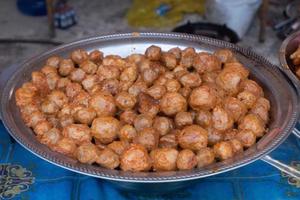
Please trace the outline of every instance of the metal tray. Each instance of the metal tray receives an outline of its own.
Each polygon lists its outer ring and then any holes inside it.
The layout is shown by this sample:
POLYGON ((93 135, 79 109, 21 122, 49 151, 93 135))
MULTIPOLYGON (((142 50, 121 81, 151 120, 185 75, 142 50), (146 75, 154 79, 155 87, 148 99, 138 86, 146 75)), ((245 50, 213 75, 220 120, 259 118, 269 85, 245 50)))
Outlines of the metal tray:
POLYGON ((287 76, 277 67, 268 62, 267 60, 251 51, 226 42, 199 36, 185 34, 163 33, 129 33, 95 37, 78 41, 57 47, 32 58, 19 65, 17 70, 6 76, 8 80, 2 83, 1 102, 1 107, 0 111, 3 123, 12 137, 18 141, 24 147, 36 155, 58 166, 80 173, 109 180, 119 184, 121 188, 137 189, 155 183, 153 187, 173 189, 187 185, 188 181, 194 180, 228 171, 246 165, 259 159, 266 161, 286 172, 295 176, 300 177, 299 172, 271 158, 268 154, 278 146, 286 139, 293 129, 297 121, 299 107, 298 102, 299 96, 299 92, 289 80, 287 76), (173 47, 193 47, 198 51, 204 51, 211 52, 220 48, 227 48, 232 50, 240 61, 251 71, 251 77, 257 81, 263 86, 266 96, 271 100, 271 119, 268 133, 258 141, 258 143, 241 154, 231 159, 213 164, 205 168, 186 171, 162 172, 144 172, 134 173, 115 170, 110 170, 95 166, 80 163, 72 159, 50 150, 47 146, 43 145, 37 141, 31 129, 27 128, 22 120, 14 98, 16 88, 20 87, 24 82, 30 80, 30 76, 31 72, 40 68, 48 57, 53 55, 68 56, 72 50, 79 48, 89 51, 93 49, 99 49, 106 54, 116 54, 122 56, 126 56, 133 53, 143 53, 147 47, 154 44, 160 46, 163 50, 167 50, 173 47))

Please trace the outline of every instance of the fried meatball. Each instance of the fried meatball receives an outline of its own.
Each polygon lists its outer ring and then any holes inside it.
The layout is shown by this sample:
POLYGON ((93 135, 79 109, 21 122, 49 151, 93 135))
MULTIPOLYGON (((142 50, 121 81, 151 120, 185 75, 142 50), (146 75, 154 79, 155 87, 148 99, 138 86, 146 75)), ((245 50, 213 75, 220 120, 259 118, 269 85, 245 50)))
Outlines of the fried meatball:
POLYGON ((26 125, 30 127, 35 127, 37 123, 38 123, 42 121, 46 120, 46 119, 43 113, 39 111, 36 111, 34 112, 29 115, 25 115, 23 118, 25 122, 26 125))
POLYGON ((166 82, 165 86, 167 90, 167 92, 178 92, 181 86, 179 82, 180 81, 178 81, 175 79, 170 79, 166 82))
POLYGON ((81 123, 82 124, 91 125, 92 122, 95 117, 96 119, 96 111, 92 108, 83 108, 75 112, 74 116, 74 120, 77 122, 81 123))
POLYGON ((181 65, 186 68, 188 68, 192 66, 193 66, 194 59, 196 56, 197 55, 194 48, 190 47, 185 48, 182 52, 181 50, 181 56, 180 65, 181 65))
POLYGON ((148 171, 151 167, 151 160, 145 147, 141 145, 137 144, 131 144, 129 148, 122 153, 120 160, 120 166, 123 171, 130 171, 135 172, 144 171, 148 171))
POLYGON ((160 60, 161 54, 161 48, 157 46, 153 45, 149 47, 148 47, 145 52, 146 57, 151 60, 156 61, 160 60))
POLYGON ((136 81, 128 90, 129 93, 135 96, 137 96, 141 93, 145 93, 147 90, 147 84, 143 81, 136 81))
POLYGON ((214 54, 222 63, 226 63, 235 61, 236 60, 234 55, 232 51, 228 49, 218 49, 220 50, 216 50, 214 53, 214 54))
POLYGON ((249 147, 256 143, 256 137, 255 133, 254 133, 250 130, 240 130, 236 135, 236 139, 237 139, 241 142, 244 147, 249 147))
POLYGON ((187 99, 188 99, 190 94, 192 90, 191 88, 187 87, 183 87, 179 89, 179 93, 184 97, 187 99))
POLYGON ((232 148, 234 154, 239 153, 243 151, 243 145, 240 141, 236 139, 231 139, 233 140, 229 140, 230 144, 231 144, 232 148))
POLYGON ((55 67, 46 65, 41 69, 41 72, 47 76, 47 75, 52 74, 56 74, 57 76, 57 69, 55 67))
POLYGON ((22 88, 17 89, 15 95, 16 104, 20 107, 23 107, 30 104, 33 104, 35 96, 36 96, 36 92, 26 89, 22 87, 22 88))
POLYGON ((100 63, 102 61, 103 57, 103 52, 102 52, 98 50, 95 50, 91 51, 88 55, 89 59, 93 62, 96 63, 100 63))
POLYGON ((238 93, 240 84, 241 84, 242 80, 242 75, 237 71, 235 71, 223 69, 218 75, 216 79, 216 84, 221 88, 231 95, 235 95, 238 93))
POLYGON ((208 111, 203 110, 199 110, 196 114, 195 119, 195 123, 201 126, 202 127, 210 127, 212 124, 212 114, 208 111))
POLYGON ((132 54, 128 56, 127 55, 126 60, 128 62, 138 64, 145 59, 145 55, 141 54, 132 54))
POLYGON ((169 133, 173 127, 173 125, 171 119, 170 119, 166 117, 162 117, 156 116, 158 117, 155 117, 153 124, 153 128, 161 135, 159 136, 163 136, 169 133))
POLYGON ((60 64, 61 58, 58 56, 53 56, 49 57, 46 61, 46 65, 51 66, 57 68, 58 68, 59 62, 60 64))
POLYGON ((150 154, 153 164, 153 170, 156 171, 169 171, 176 170, 176 164, 178 153, 179 152, 175 149, 171 148, 157 148, 159 149, 152 150, 150 154))
POLYGON ((179 134, 180 130, 174 130, 172 131, 168 134, 161 137, 159 141, 159 147, 164 148, 162 147, 177 148, 178 143, 177 136, 175 135, 179 134))
POLYGON ((221 68, 221 63, 219 59, 214 55, 204 52, 200 52, 202 53, 199 53, 194 57, 193 64, 194 67, 199 74, 202 74, 206 72, 210 72, 218 70, 222 69, 221 68))
POLYGON ((259 116, 264 122, 265 123, 267 123, 269 118, 269 116, 270 104, 269 100, 268 100, 265 98, 262 97, 258 99, 253 107, 250 112, 259 116))
POLYGON ((56 88, 64 92, 65 92, 66 88, 67 85, 71 83, 71 80, 69 78, 65 77, 66 78, 61 78, 57 81, 56 88))
POLYGON ((218 76, 221 71, 213 71, 211 72, 206 72, 201 76, 203 83, 214 84, 215 84, 217 76, 218 76))
POLYGON ((177 128, 181 128, 188 125, 192 125, 193 123, 193 117, 191 113, 189 112, 178 112, 175 117, 174 120, 175 124, 177 128))
POLYGON ((203 147, 205 148, 202 148, 197 151, 197 156, 196 154, 197 160, 197 167, 200 168, 201 168, 213 163, 215 160, 215 154, 213 149, 208 147, 203 147))
POLYGON ((242 79, 243 80, 247 79, 247 78, 249 75, 249 70, 244 67, 241 63, 237 62, 232 62, 230 63, 226 63, 224 66, 224 70, 229 71, 233 71, 240 74, 240 75, 242 79))
POLYGON ((218 158, 222 160, 224 160, 228 159, 232 157, 234 153, 233 150, 231 143, 227 141, 222 141, 218 143, 213 146, 213 148, 216 158, 218 158))
POLYGON ((97 139, 103 144, 108 144, 115 140, 120 129, 120 125, 119 121, 116 118, 108 116, 106 117, 99 117, 93 120, 91 128, 92 135, 97 139))
POLYGON ((53 101, 45 100, 41 105, 41 111, 46 114, 54 114, 58 112, 59 110, 59 109, 58 105, 54 102, 53 101))
POLYGON ((33 131, 34 129, 35 134, 39 137, 40 137, 48 132, 52 127, 50 123, 48 121, 44 120, 45 121, 41 121, 39 122, 35 125, 33 131))
POLYGON ((147 93, 149 95, 153 98, 157 100, 161 99, 163 96, 167 91, 166 87, 161 85, 153 85, 152 87, 148 88, 147 93))
POLYGON ((115 101, 118 108, 122 110, 131 110, 135 105, 137 101, 136 97, 134 95, 130 94, 127 92, 122 92, 118 93, 115 97, 115 101))
POLYGON ((79 64, 88 59, 88 55, 86 51, 82 49, 78 49, 76 50, 75 50, 71 53, 70 57, 73 61, 74 63, 79 64))
POLYGON ((177 64, 177 60, 175 55, 171 53, 167 52, 165 52, 164 54, 163 52, 161 59, 164 64, 167 68, 171 70, 175 68, 177 64))
POLYGON ((185 87, 194 88, 200 86, 202 81, 201 80, 200 76, 199 75, 199 74, 192 72, 193 73, 188 73, 180 77, 180 83, 185 87))
POLYGON ((141 76, 144 82, 148 85, 152 85, 155 80, 159 77, 159 73, 153 69, 151 68, 147 69, 144 69, 141 74, 141 76))
POLYGON ((168 53, 169 53, 173 54, 176 58, 178 62, 181 58, 181 49, 177 47, 175 47, 170 49, 169 48, 168 53))
POLYGON ((96 163, 103 167, 110 169, 114 169, 118 167, 120 164, 120 160, 118 155, 112 150, 108 148, 105 148, 105 149, 98 152, 98 156, 96 160, 96 163))
POLYGON ((189 98, 189 105, 195 110, 209 110, 215 107, 217 101, 217 97, 212 88, 208 87, 210 86, 203 85, 192 90, 192 91, 189 98))
POLYGON ((204 129, 201 127, 197 125, 191 125, 184 128, 183 128, 178 136, 178 142, 180 146, 184 149, 198 150, 203 147, 206 147, 208 143, 208 132, 204 129))
POLYGON ((90 107, 94 109, 96 112, 98 117, 105 116, 114 116, 114 115, 116 111, 115 99, 114 98, 110 93, 104 92, 98 92, 94 94, 89 101, 89 103, 90 107))
POLYGON ((39 139, 39 141, 43 144, 48 145, 46 146, 52 147, 57 144, 59 140, 60 140, 62 136, 61 135, 61 131, 59 129, 55 128, 51 128, 51 129, 42 135, 41 136, 39 139))
POLYGON ((112 95, 116 95, 119 91, 121 83, 116 79, 108 79, 101 82, 101 91, 103 91, 111 93, 112 95))
POLYGON ((211 146, 212 146, 217 143, 223 140, 224 138, 224 136, 222 132, 213 128, 209 127, 207 130, 208 134, 208 145, 211 146))
POLYGON ((248 91, 243 91, 237 95, 237 97, 241 102, 245 104, 248 109, 251 109, 254 105, 257 99, 257 97, 252 93, 248 91))
POLYGON ((174 92, 167 92, 163 97, 160 102, 160 110, 165 114, 169 116, 171 116, 177 114, 178 112, 185 111, 187 108, 187 104, 186 100, 181 94, 174 92))
POLYGON ((81 83, 83 87, 86 91, 91 91, 94 86, 99 83, 98 76, 96 75, 87 75, 82 81, 81 83))
POLYGON ((59 90, 54 90, 48 95, 48 99, 49 101, 54 103, 60 108, 69 101, 68 100, 68 99, 64 92, 63 92, 59 90))
POLYGON ((63 128, 62 135, 65 137, 71 138, 76 144, 80 144, 86 142, 90 142, 91 140, 91 133, 90 129, 87 125, 81 124, 71 124, 69 125, 68 125, 63 128))
POLYGON ((121 113, 120 118, 121 121, 127 124, 133 125, 135 119, 137 115, 137 114, 135 111, 131 110, 125 110, 125 111, 121 113))
POLYGON ((238 121, 245 116, 248 110, 244 103, 237 99, 238 98, 231 97, 227 97, 224 101, 224 109, 232 116, 233 120, 237 122, 238 121))
POLYGON ((91 96, 86 92, 82 90, 82 91, 79 92, 71 101, 71 102, 74 106, 78 106, 87 107, 89 106, 89 102, 91 98, 91 96))
POLYGON ((134 126, 137 131, 140 131, 144 129, 144 128, 148 128, 152 127, 153 121, 153 120, 149 115, 145 114, 139 114, 141 115, 137 115, 134 120, 134 126))
POLYGON ((38 105, 37 105, 34 103, 30 103, 26 105, 24 105, 21 107, 20 108, 21 114, 24 115, 30 115, 34 112, 39 111, 39 109, 38 105))
POLYGON ((66 76, 70 75, 71 72, 75 69, 73 61, 70 59, 62 59, 59 64, 59 66, 58 71, 61 76, 66 76))
POLYGON ((263 97, 263 91, 261 87, 254 81, 252 80, 247 79, 245 80, 241 83, 241 90, 250 92, 256 96, 257 98, 259 97, 263 97))
POLYGON ((133 139, 137 136, 137 132, 135 128, 131 125, 127 124, 123 126, 118 133, 118 137, 119 137, 121 141, 132 142, 133 139))
POLYGON ((69 77, 71 81, 72 80, 74 82, 82 82, 82 80, 86 77, 86 73, 80 68, 77 68, 75 69, 71 72, 69 77))
POLYGON ((158 147, 159 137, 159 133, 153 128, 145 128, 138 132, 137 138, 136 136, 133 140, 134 143, 142 145, 148 150, 150 151, 158 147))
POLYGON ((102 64, 105 66, 114 66, 120 69, 121 71, 126 64, 125 60, 120 57, 121 56, 115 55, 107 55, 107 57, 106 55, 102 61, 102 64))
POLYGON ((250 130, 257 136, 255 137, 260 137, 264 135, 265 130, 265 126, 264 123, 260 117, 254 114, 247 114, 241 121, 241 122, 238 127, 241 130, 250 130))
POLYGON ((64 137, 61 139, 54 145, 53 150, 63 154, 71 157, 75 157, 76 149, 77 149, 75 141, 69 138, 64 137))
POLYGON ((138 110, 140 113, 149 115, 150 117, 154 117, 159 111, 160 108, 159 103, 159 102, 150 96, 144 93, 140 93, 138 97, 138 110))
POLYGON ((100 81, 106 80, 109 79, 119 79, 120 75, 120 69, 115 66, 104 66, 102 65, 98 67, 97 74, 100 81))
POLYGON ((74 83, 70 82, 72 83, 67 84, 66 89, 66 93, 67 97, 71 98, 71 99, 73 98, 82 91, 82 88, 80 84, 78 83, 74 83))
POLYGON ((231 140, 235 138, 236 138, 236 136, 239 131, 236 129, 230 129, 228 130, 223 133, 224 137, 224 140, 231 140))
POLYGON ((86 60, 84 61, 79 65, 82 70, 87 74, 95 74, 97 72, 98 66, 93 62, 89 60, 86 60))
POLYGON ((133 82, 137 79, 138 75, 137 68, 134 64, 134 66, 129 67, 123 70, 120 76, 120 81, 127 82, 133 82))
POLYGON ((31 76, 33 85, 37 88, 41 95, 43 96, 49 93, 50 92, 50 88, 49 88, 47 80, 46 75, 42 74, 44 73, 33 71, 35 72, 32 72, 31 76))
POLYGON ((77 159, 82 163, 85 163, 90 164, 95 163, 98 157, 99 151, 95 145, 87 142, 87 143, 82 144, 77 148, 76 155, 77 159))
POLYGON ((59 117, 60 126, 62 127, 65 127, 74 123, 74 120, 72 116, 70 115, 62 115, 60 116, 59 117))
POLYGON ((218 106, 213 109, 212 116, 213 127, 218 130, 220 131, 224 131, 231 128, 232 127, 234 122, 231 116, 226 110, 221 107, 218 106))
POLYGON ((107 146, 108 148, 112 150, 117 154, 120 156, 126 149, 127 148, 129 147, 129 143, 124 141, 114 141, 108 145, 107 146))
POLYGON ((181 170, 188 170, 192 169, 196 166, 198 162, 197 163, 197 158, 194 152, 188 149, 183 149, 185 150, 181 150, 178 155, 177 158, 176 164, 178 169, 181 170))

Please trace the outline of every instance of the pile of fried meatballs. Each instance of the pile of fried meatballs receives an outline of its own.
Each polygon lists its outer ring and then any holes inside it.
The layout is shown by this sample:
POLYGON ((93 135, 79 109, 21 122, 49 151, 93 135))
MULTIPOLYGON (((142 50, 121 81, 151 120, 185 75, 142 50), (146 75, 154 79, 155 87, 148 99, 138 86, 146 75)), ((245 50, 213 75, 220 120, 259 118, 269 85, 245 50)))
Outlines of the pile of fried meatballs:
POLYGON ((290 55, 290 59, 291 59, 294 66, 294 72, 299 79, 300 79, 300 44, 297 49, 290 55))
POLYGON ((160 47, 152 45, 146 49, 145 54, 132 54, 125 58, 115 55, 105 55, 97 49, 89 52, 81 49, 74 50, 68 58, 53 56, 48 58, 41 70, 32 72, 31 81, 23 84, 15 93, 15 98, 23 119, 27 126, 33 129, 37 139, 52 150, 76 159, 82 163, 98 165, 105 168, 136 172, 141 171, 161 171, 188 170, 196 167, 201 168, 213 163, 231 158, 255 144, 257 140, 265 134, 269 117, 270 103, 264 96, 263 88, 253 80, 249 79, 249 71, 236 58, 233 52, 227 49, 221 49, 212 53, 204 52, 196 52, 194 48, 190 47, 183 49, 176 47, 163 52, 160 47))

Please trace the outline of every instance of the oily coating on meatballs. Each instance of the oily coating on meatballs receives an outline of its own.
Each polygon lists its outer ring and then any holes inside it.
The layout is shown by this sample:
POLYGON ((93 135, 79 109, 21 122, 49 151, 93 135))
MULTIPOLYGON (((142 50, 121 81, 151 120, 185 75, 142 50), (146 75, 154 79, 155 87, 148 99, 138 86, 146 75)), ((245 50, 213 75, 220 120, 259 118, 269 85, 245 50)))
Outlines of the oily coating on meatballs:
POLYGON ((117 135, 120 129, 120 123, 117 119, 113 117, 108 116, 106 117, 99 117, 93 120, 91 128, 91 132, 93 136, 94 137, 104 144, 108 144, 114 141, 117 137, 117 135))
POLYGON ((190 125, 181 130, 181 131, 178 137, 178 142, 182 149, 189 149, 197 151, 198 150, 202 148, 207 146, 208 142, 208 134, 206 130, 201 127, 197 125, 190 125))
POLYGON ((159 148, 152 151, 151 150, 150 156, 152 160, 153 164, 153 170, 156 171, 168 171, 175 170, 177 166, 176 165, 177 158, 178 154, 178 152, 176 149, 170 148, 159 148))
POLYGON ((160 110, 165 114, 169 116, 171 116, 177 114, 178 112, 185 111, 187 108, 187 103, 185 98, 180 94, 176 92, 169 92, 164 95, 160 102, 160 110))

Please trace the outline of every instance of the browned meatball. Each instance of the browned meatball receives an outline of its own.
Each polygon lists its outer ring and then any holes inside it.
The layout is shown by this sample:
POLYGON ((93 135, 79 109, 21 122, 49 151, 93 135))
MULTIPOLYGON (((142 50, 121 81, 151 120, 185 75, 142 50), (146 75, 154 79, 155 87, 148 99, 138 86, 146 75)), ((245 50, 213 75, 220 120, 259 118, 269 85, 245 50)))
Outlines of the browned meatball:
POLYGON ((97 138, 102 144, 108 144, 115 140, 120 129, 120 125, 119 121, 115 118, 111 117, 107 116, 109 117, 99 117, 93 120, 91 128, 91 130, 93 137, 97 138))
POLYGON ((69 78, 74 82, 80 82, 86 77, 86 73, 80 68, 77 68, 73 70, 70 74, 69 78))
POLYGON ((49 57, 46 61, 46 65, 51 66, 57 68, 61 60, 62 59, 58 56, 53 56, 49 57))
POLYGON ((22 105, 22 107, 20 107, 21 114, 24 115, 30 115, 34 112, 39 111, 39 109, 38 105, 37 105, 34 103, 30 103, 26 105, 22 105))
POLYGON ((141 54, 133 54, 129 55, 127 58, 126 56, 126 61, 132 63, 138 64, 139 63, 145 59, 145 55, 141 54))
POLYGON ((181 170, 187 170, 192 169, 196 166, 198 162, 197 163, 197 158, 193 151, 192 151, 188 149, 183 149, 185 150, 181 150, 178 155, 177 158, 176 164, 178 169, 181 170))
POLYGON ((216 129, 220 131, 224 131, 231 128, 232 127, 234 122, 232 118, 228 112, 221 107, 218 106, 213 109, 212 116, 213 127, 216 129))
POLYGON ((159 111, 160 105, 159 107, 159 102, 150 96, 144 93, 140 93, 138 97, 138 110, 140 113, 149 115, 150 117, 154 117, 159 111))
POLYGON ((91 91, 93 87, 97 84, 98 84, 98 76, 96 75, 87 75, 82 81, 81 83, 83 87, 86 91, 91 91))
POLYGON ((71 157, 75 157, 76 149, 77 148, 76 145, 75 141, 69 138, 63 137, 65 138, 60 139, 53 148, 53 150, 63 154, 71 157))
POLYGON ((210 127, 207 129, 208 133, 208 145, 211 146, 212 146, 217 143, 223 140, 224 138, 224 136, 222 132, 213 128, 210 127))
POLYGON ((161 99, 163 96, 167 91, 166 87, 161 85, 153 85, 152 87, 148 88, 147 93, 149 95, 153 98, 157 100, 161 99))
POLYGON ((56 85, 57 89, 61 90, 61 91, 65 92, 66 88, 67 85, 71 83, 71 80, 70 79, 66 77, 67 78, 61 78, 58 80, 56 85))
POLYGON ((220 50, 216 50, 214 53, 215 57, 216 55, 218 59, 223 63, 232 62, 236 60, 234 55, 232 51, 228 49, 218 49, 220 50))
POLYGON ((244 91, 240 93, 237 96, 237 97, 241 102, 245 104, 248 109, 251 109, 254 105, 257 99, 257 97, 252 93, 248 91, 244 91))
POLYGON ((98 151, 99 151, 95 145, 87 142, 81 145, 77 148, 76 156, 78 160, 82 163, 92 164, 92 163, 96 162, 98 155, 98 151))
POLYGON ((39 111, 36 111, 34 112, 29 115, 25 115, 23 118, 27 126, 31 127, 35 127, 37 123, 41 122, 42 121, 46 120, 46 119, 43 113, 39 111))
POLYGON ((203 147, 206 147, 208 143, 208 132, 204 129, 197 125, 190 125, 181 130, 181 131, 178 137, 178 142, 181 147, 185 149, 198 150, 203 147))
POLYGON ((176 170, 176 162, 178 154, 178 152, 176 149, 170 148, 159 148, 152 151, 151 150, 150 156, 152 160, 153 164, 153 170, 156 171, 169 171, 176 170))
POLYGON ((71 124, 63 128, 62 135, 64 136, 73 139, 76 144, 80 144, 86 142, 90 142, 91 140, 91 136, 90 129, 87 125, 79 124, 71 124))
POLYGON ((248 114, 242 119, 240 124, 239 124, 238 128, 242 130, 250 130, 257 136, 255 137, 260 137, 264 135, 265 129, 265 125, 261 118, 258 116, 254 114, 248 114))
POLYGON ((236 138, 236 136, 239 131, 236 129, 230 129, 228 130, 223 133, 224 137, 224 140, 231 140, 235 138, 236 138))
MULTIPOLYGON (((82 90, 82 91, 79 92, 71 101, 72 105, 76 106, 87 107, 89 106, 89 102, 91 98, 91 96, 86 92, 82 90)), ((75 114, 75 111, 74 112, 75 114)))
POLYGON ((237 139, 241 142, 244 147, 249 147, 253 145, 254 143, 255 145, 256 139, 256 135, 250 130, 242 130, 237 133, 236 138, 237 139))
POLYGON ((70 115, 62 115, 58 117, 59 119, 60 125, 61 127, 65 127, 74 123, 74 120, 72 116, 70 115))
POLYGON ((181 94, 174 92, 167 92, 163 97, 160 102, 160 110, 165 114, 169 116, 177 114, 178 112, 185 111, 187 108, 187 104, 186 100, 181 94))
POLYGON ((145 52, 146 57, 151 60, 157 61, 160 60, 161 54, 161 48, 157 46, 153 45, 149 47, 148 47, 145 52))
POLYGON ((233 72, 239 73, 242 79, 243 80, 247 79, 247 78, 249 75, 249 70, 244 67, 241 63, 237 62, 232 62, 230 63, 226 63, 224 66, 224 70, 231 71, 235 71, 233 72))
POLYGON ((151 68, 147 69, 144 69, 141 74, 141 76, 144 82, 148 85, 152 85, 155 80, 159 77, 159 73, 153 69, 151 68))
POLYGON ((157 132, 161 135, 159 136, 163 136, 169 133, 173 127, 173 125, 171 119, 170 119, 166 117, 160 117, 158 116, 154 119, 153 128, 157 130, 157 132))
POLYGON ((123 70, 120 76, 120 81, 129 82, 133 82, 137 79, 138 75, 137 68, 134 64, 134 66, 131 66, 123 70))
POLYGON ((123 152, 123 153, 121 156, 120 163, 121 165, 120 166, 123 171, 130 171, 134 172, 143 171, 148 171, 151 167, 151 160, 145 147, 141 145, 137 144, 131 144, 129 148, 123 152))
POLYGON ((64 92, 63 92, 59 90, 53 90, 48 96, 49 101, 54 103, 60 108, 69 101, 68 100, 68 99, 64 92))
POLYGON ((167 92, 178 92, 180 88, 181 87, 180 82, 175 79, 170 79, 166 82, 165 86, 167 90, 167 92))
POLYGON ((197 153, 197 167, 200 168, 201 168, 213 163, 215 160, 215 154, 213 149, 208 147, 203 147, 205 148, 201 148, 197 153))
POLYGON ((72 99, 73 98, 82 91, 82 88, 80 84, 78 83, 74 83, 70 82, 72 83, 68 83, 66 87, 66 96, 72 99))
POLYGON ((48 85, 46 75, 42 74, 44 73, 38 72, 32 72, 31 76, 33 85, 37 88, 41 95, 43 96, 49 93, 50 91, 50 89, 48 85))
POLYGON ((88 54, 89 59, 93 62, 96 63, 98 63, 102 61, 103 57, 103 52, 102 52, 98 50, 94 50, 88 54))
POLYGON ((51 129, 40 137, 39 140, 41 143, 46 145, 50 147, 52 147, 58 143, 58 142, 61 138, 61 132, 60 130, 56 128, 53 128, 51 129))
POLYGON ((135 119, 137 115, 137 113, 135 111, 131 110, 127 110, 123 112, 122 112, 120 116, 120 120, 125 123, 128 124, 133 125, 135 119))
POLYGON ((51 125, 48 121, 43 121, 39 122, 35 125, 33 131, 34 129, 35 134, 39 137, 40 137, 45 134, 50 130, 51 130, 52 126, 51 125))
POLYGON ((114 141, 108 145, 106 146, 109 148, 114 151, 114 152, 120 156, 126 149, 127 148, 129 147, 129 143, 124 141, 114 141))
POLYGON ((23 88, 18 88, 16 91, 15 97, 16 103, 19 107, 22 107, 27 105, 35 103, 34 102, 35 97, 34 99, 35 95, 36 97, 36 92, 22 87, 23 88))
POLYGON ((110 93, 104 92, 96 92, 91 98, 89 102, 90 107, 94 109, 96 112, 98 117, 105 116, 114 116, 114 115, 116 111, 115 99, 114 98, 110 93))
POLYGON ((258 115, 264 122, 265 123, 267 123, 269 118, 269 115, 268 115, 270 108, 270 104, 269 100, 268 100, 265 98, 262 97, 258 99, 252 109, 251 108, 251 113, 258 115))
POLYGON ((49 89, 52 90, 56 88, 58 80, 60 79, 59 75, 55 73, 51 73, 47 75, 46 74, 46 79, 49 89))
POLYGON ((217 76, 218 76, 221 71, 214 71, 210 72, 207 72, 203 74, 202 75, 201 77, 203 82, 206 83, 211 84, 215 84, 217 76))
POLYGON ((47 100, 45 100, 41 105, 41 111, 46 114, 55 114, 59 111, 59 107, 58 106, 55 102, 47 100))
POLYGON ((252 80, 247 79, 245 80, 241 83, 241 89, 244 91, 248 91, 255 95, 257 97, 263 97, 263 91, 262 89, 256 82, 252 80))
POLYGON ((116 95, 119 91, 121 83, 116 79, 108 79, 101 82, 101 90, 107 92, 111 93, 112 95, 116 95))
POLYGON ((193 61, 193 65, 199 74, 202 74, 206 72, 210 72, 218 70, 222 69, 221 68, 221 63, 220 61, 216 56, 205 52, 201 52, 196 55, 193 61))
POLYGON ((79 64, 88 59, 88 55, 86 51, 82 49, 78 49, 74 51, 73 51, 70 56, 73 61, 77 64, 79 64))
POLYGON ((115 101, 118 108, 122 110, 131 110, 135 105, 137 101, 135 96, 131 94, 130 94, 127 92, 122 92, 118 93, 115 97, 115 101))
POLYGON ((73 61, 70 59, 62 59, 59 64, 59 66, 58 71, 61 76, 66 76, 70 75, 71 72, 75 69, 73 61))
POLYGON ((46 65, 41 69, 41 72, 45 74, 46 76, 50 74, 56 74, 57 76, 57 69, 55 67, 46 65))
POLYGON ((119 156, 112 150, 107 148, 103 149, 105 150, 101 150, 98 152, 98 156, 96 162, 96 163, 103 167, 110 169, 114 169, 118 167, 120 164, 119 156))
POLYGON ((189 98, 189 105, 195 110, 209 110, 215 107, 217 100, 217 98, 213 90, 209 86, 203 85, 203 86, 193 89, 189 98))
POLYGON ((190 94, 192 90, 191 88, 187 87, 183 87, 179 89, 179 93, 184 97, 187 99, 188 99, 190 94))
POLYGON ((177 59, 175 55, 171 53, 167 52, 165 53, 163 53, 162 56, 162 61, 167 68, 171 70, 175 68, 177 64, 177 59))
POLYGON ((192 125, 193 123, 193 117, 191 113, 189 112, 178 112, 175 117, 174 119, 176 127, 179 128, 181 128, 188 125, 192 125))
POLYGON ((197 55, 194 48, 190 47, 188 47, 184 49, 181 53, 181 57, 180 64, 186 68, 188 68, 192 66, 193 66, 194 59, 196 56, 197 55))
POLYGON ((146 149, 150 151, 158 147, 159 135, 159 134, 155 129, 151 128, 145 128, 139 132, 137 136, 137 137, 134 138, 133 142, 137 144, 143 145, 146 149))
POLYGON ((80 64, 80 67, 85 73, 90 74, 95 74, 97 72, 98 66, 96 64, 89 60, 87 60, 83 62, 80 64))
POLYGON ((120 71, 117 67, 113 66, 104 66, 102 65, 98 67, 97 74, 99 78, 100 81, 110 79, 119 79, 120 75, 120 71))
POLYGON ((212 124, 212 114, 208 111, 203 110, 199 110, 196 114, 195 119, 195 123, 203 127, 210 127, 212 124))
POLYGON ((147 90, 147 84, 143 81, 136 81, 128 90, 129 93, 135 96, 137 96, 141 93, 143 92, 144 94, 147 90))
POLYGON ((91 125, 92 122, 95 117, 96 119, 96 111, 92 108, 83 108, 75 112, 75 114, 73 116, 75 121, 80 123, 83 124, 91 125))
POLYGON ((121 141, 132 142, 133 139, 137 136, 137 132, 135 128, 131 125, 127 124, 123 126, 120 130, 118 134, 119 137, 121 141))
POLYGON ((146 114, 139 114, 141 115, 137 115, 134 120, 134 126, 137 131, 140 131, 144 129, 144 128, 148 128, 152 127, 153 121, 152 117, 146 114))
POLYGON ((229 97, 224 100, 224 109, 232 116, 233 120, 237 122, 238 121, 245 116, 248 110, 244 103, 237 99, 238 98, 231 97, 229 97))
POLYGON ((238 93, 240 84, 242 81, 242 75, 237 71, 235 71, 223 69, 218 75, 216 79, 216 84, 227 92, 231 95, 235 95, 238 93))
POLYGON ((177 136, 179 134, 180 130, 176 130, 176 129, 172 131, 168 134, 161 137, 159 141, 159 147, 166 147, 173 148, 177 148, 178 143, 177 136))
POLYGON ((102 64, 105 66, 114 66, 120 69, 121 71, 126 64, 125 60, 120 57, 121 56, 115 55, 107 55, 107 57, 106 55, 102 61, 102 64))
POLYGON ((169 49, 168 52, 169 53, 173 54, 179 62, 180 58, 181 60, 181 49, 177 47, 176 47, 169 49))
POLYGON ((180 83, 185 87, 194 88, 200 86, 202 81, 201 80, 201 79, 198 73, 197 73, 191 72, 193 73, 188 73, 180 77, 180 83))
POLYGON ((226 141, 222 141, 214 145, 214 147, 213 147, 216 158, 218 158, 222 160, 225 160, 231 158, 233 155, 234 154, 233 149, 230 142, 226 141))
POLYGON ((229 140, 230 144, 231 144, 232 148, 234 154, 239 153, 243 151, 243 144, 237 139, 231 139, 233 140, 229 140))

